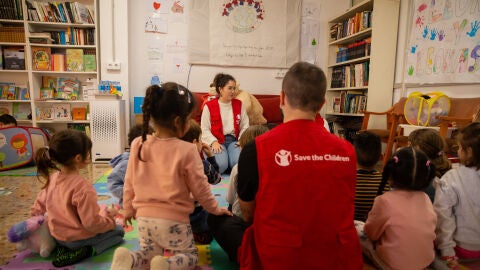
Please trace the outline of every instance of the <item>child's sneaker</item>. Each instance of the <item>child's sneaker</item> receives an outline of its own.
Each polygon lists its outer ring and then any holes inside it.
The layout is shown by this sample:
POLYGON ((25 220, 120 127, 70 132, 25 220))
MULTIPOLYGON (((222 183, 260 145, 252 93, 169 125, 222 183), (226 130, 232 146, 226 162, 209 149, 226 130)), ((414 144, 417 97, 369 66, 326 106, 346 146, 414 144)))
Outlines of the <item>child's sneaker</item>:
POLYGON ((194 239, 197 244, 201 244, 204 245, 209 244, 213 241, 213 237, 211 233, 208 231, 200 233, 193 233, 193 235, 194 239))
POLYGON ((75 250, 72 250, 68 248, 60 246, 58 246, 56 252, 55 256, 52 262, 52 264, 56 267, 62 267, 70 265, 72 265, 85 259, 92 256, 93 254, 93 248, 90 246, 85 246, 75 250))
POLYGON ((132 268, 133 264, 133 259, 131 255, 130 250, 124 247, 119 247, 115 250, 112 261, 111 270, 129 270, 132 268))
POLYGON ((168 270, 169 268, 169 264, 166 258, 162 256, 158 255, 158 256, 153 257, 150 263, 150 270, 168 270))

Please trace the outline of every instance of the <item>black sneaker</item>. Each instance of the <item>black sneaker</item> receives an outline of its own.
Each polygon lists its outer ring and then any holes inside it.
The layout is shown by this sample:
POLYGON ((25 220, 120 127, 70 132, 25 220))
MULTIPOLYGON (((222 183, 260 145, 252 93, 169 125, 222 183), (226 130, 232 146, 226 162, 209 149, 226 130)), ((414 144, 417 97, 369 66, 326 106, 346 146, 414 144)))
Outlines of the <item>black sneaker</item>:
POLYGON ((91 256, 92 256, 93 250, 91 246, 86 246, 80 248, 76 250, 72 250, 65 247, 58 247, 57 249, 57 253, 56 253, 52 263, 55 267, 62 267, 70 265, 72 265, 85 259, 91 256))

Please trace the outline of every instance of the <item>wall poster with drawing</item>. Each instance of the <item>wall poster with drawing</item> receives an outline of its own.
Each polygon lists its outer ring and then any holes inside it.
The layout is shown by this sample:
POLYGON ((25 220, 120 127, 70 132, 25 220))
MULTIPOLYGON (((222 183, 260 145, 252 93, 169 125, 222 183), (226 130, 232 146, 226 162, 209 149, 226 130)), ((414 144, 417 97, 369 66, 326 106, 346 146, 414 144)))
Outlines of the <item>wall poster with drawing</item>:
POLYGON ((299 60, 299 33, 301 18, 301 0, 214 0, 210 1, 192 0, 192 10, 190 14, 189 49, 189 62, 193 64, 207 64, 231 66, 270 67, 277 67, 284 68, 299 60))
POLYGON ((480 0, 413 0, 410 35, 407 48, 407 61, 405 74, 405 83, 431 84, 440 83, 480 83, 480 32, 480 0))

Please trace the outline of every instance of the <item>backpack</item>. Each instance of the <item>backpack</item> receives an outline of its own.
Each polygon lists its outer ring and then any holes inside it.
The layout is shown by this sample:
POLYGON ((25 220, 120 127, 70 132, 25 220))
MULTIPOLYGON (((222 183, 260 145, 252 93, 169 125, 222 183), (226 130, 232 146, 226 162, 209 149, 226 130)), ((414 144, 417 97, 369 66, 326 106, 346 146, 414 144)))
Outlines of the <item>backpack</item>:
POLYGON ((450 99, 444 94, 440 92, 432 92, 424 94, 420 92, 412 92, 408 97, 405 103, 404 110, 404 114, 407 121, 410 125, 423 126, 438 126, 441 122, 436 116, 448 116, 450 109, 450 99))

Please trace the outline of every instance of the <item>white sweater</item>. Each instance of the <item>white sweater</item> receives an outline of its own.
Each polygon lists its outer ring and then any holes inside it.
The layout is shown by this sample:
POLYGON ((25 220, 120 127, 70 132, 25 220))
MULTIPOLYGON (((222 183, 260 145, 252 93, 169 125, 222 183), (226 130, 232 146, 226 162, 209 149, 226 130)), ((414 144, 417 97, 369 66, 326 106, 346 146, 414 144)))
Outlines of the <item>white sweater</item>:
POLYGON ((468 250, 479 251, 480 249, 480 171, 470 167, 461 166, 447 172, 442 178, 436 181, 436 190, 434 204, 434 208, 437 214, 436 243, 443 256, 455 256, 454 246, 458 246, 468 250))

